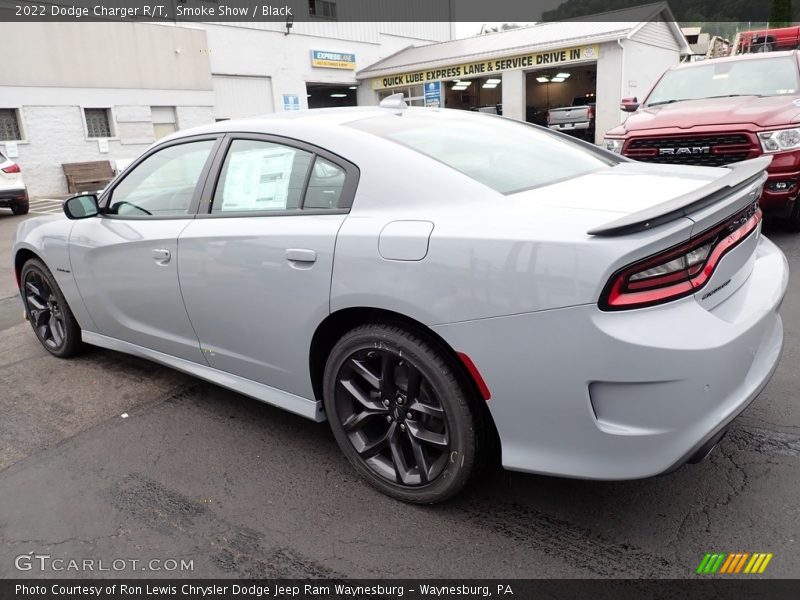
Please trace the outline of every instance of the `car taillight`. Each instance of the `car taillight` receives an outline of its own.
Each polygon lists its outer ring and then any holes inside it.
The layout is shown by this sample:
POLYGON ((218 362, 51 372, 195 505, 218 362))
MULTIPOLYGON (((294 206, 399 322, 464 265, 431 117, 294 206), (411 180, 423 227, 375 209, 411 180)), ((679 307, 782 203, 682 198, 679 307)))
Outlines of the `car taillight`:
POLYGON ((762 213, 757 204, 753 204, 722 223, 684 243, 625 267, 614 274, 606 285, 599 303, 600 309, 610 311, 645 307, 665 303, 695 293, 708 282, 722 257, 755 230, 762 218, 762 213))
POLYGON ((547 124, 549 125, 551 121, 551 114, 549 110, 547 112, 546 110, 545 116, 547 124))
POLYGON ((591 106, 589 106, 587 111, 587 115, 589 119, 593 119, 595 116, 595 107, 591 106))
POLYGON ((10 174, 19 173, 21 170, 18 164, 15 163, 11 165, 2 169, 3 172, 10 174))

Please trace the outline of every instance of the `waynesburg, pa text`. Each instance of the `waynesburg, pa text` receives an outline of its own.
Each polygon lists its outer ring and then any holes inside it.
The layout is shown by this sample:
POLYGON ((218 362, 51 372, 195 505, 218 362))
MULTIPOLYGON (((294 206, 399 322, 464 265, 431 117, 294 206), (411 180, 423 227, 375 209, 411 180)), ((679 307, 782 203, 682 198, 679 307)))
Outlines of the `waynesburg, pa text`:
POLYGON ((56 596, 102 597, 115 595, 203 598, 235 596, 252 597, 353 597, 375 596, 386 597, 402 597, 406 594, 428 597, 461 596, 473 597, 514 596, 512 585, 498 584, 492 586, 464 584, 460 585, 420 584, 415 586, 374 584, 362 585, 339 583, 324 585, 311 583, 298 585, 273 584, 269 585, 249 584, 217 584, 207 585, 185 584, 139 584, 75 585, 61 584, 37 585, 16 584, 15 589, 16 597, 49 595, 56 596))

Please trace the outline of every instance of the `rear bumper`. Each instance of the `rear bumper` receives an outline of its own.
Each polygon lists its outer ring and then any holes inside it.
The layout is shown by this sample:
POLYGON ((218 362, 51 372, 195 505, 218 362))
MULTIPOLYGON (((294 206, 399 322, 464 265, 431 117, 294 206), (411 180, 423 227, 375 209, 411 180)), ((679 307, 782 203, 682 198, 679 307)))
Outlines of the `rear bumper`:
POLYGON ((586 122, 564 123, 556 124, 552 124, 548 125, 548 128, 558 131, 575 131, 579 130, 581 131, 589 129, 591 125, 591 122, 587 121, 586 122))
POLYGON ((501 439, 504 466, 510 469, 589 479, 633 479, 657 475, 685 462, 730 424, 766 386, 778 363, 783 343, 783 327, 778 311, 788 280, 788 264, 779 249, 763 237, 759 242, 751 275, 730 297, 708 311, 693 297, 646 309, 606 313, 591 305, 438 326, 433 328, 457 350, 471 356, 493 395, 488 403, 501 439))
POLYGON ((20 189, 0 189, 0 207, 7 207, 19 205, 26 205, 29 203, 29 199, 27 191, 24 187, 20 189))

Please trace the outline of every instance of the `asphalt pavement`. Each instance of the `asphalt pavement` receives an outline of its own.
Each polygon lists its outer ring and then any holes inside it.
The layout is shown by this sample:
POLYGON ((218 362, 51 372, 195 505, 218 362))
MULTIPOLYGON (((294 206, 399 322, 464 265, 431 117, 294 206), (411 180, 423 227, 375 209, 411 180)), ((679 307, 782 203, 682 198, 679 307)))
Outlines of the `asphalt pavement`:
POLYGON ((455 501, 435 507, 413 507, 385 497, 362 482, 341 455, 328 428, 172 370, 114 352, 92 348, 76 360, 51 358, 39 345, 23 316, 10 267, 10 243, 20 218, 0 210, 0 577, 445 577, 691 577, 706 552, 770 552, 775 555, 763 577, 800 577, 800 410, 797 390, 800 383, 800 236, 772 226, 765 231, 787 254, 793 274, 782 310, 787 341, 782 361, 771 383, 707 460, 661 477, 629 482, 589 482, 498 471, 485 476, 455 501), (93 571, 24 569, 32 561, 16 557, 31 553, 67 560, 92 561, 93 571), (183 572, 168 560, 191 562, 183 572))

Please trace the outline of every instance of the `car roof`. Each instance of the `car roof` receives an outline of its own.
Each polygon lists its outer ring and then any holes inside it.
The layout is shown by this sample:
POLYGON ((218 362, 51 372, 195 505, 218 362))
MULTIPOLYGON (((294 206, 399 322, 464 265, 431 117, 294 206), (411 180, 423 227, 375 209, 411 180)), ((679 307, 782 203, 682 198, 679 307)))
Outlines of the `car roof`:
POLYGON ((688 63, 683 63, 674 66, 669 70, 679 70, 697 68, 708 65, 710 63, 716 64, 722 62, 733 62, 764 59, 775 59, 789 57, 793 57, 797 58, 798 54, 798 50, 791 50, 787 51, 774 51, 766 53, 752 53, 709 59, 701 60, 688 63))
POLYGON ((455 120, 493 118, 502 118, 495 115, 489 115, 475 111, 439 108, 407 107, 402 109, 376 106, 348 107, 313 109, 280 112, 257 116, 232 119, 179 131, 159 140, 158 145, 166 141, 205 134, 235 132, 272 133, 277 129, 285 130, 288 123, 299 125, 298 129, 331 130, 341 131, 341 126, 365 119, 384 117, 392 114, 427 115, 434 115, 443 120, 455 120))

